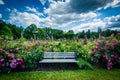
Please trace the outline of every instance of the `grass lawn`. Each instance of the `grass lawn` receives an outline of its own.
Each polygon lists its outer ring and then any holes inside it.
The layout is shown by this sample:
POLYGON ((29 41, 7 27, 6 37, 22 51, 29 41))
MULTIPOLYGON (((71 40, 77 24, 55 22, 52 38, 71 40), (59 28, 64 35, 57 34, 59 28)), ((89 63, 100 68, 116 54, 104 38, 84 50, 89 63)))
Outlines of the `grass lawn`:
POLYGON ((120 69, 114 69, 109 71, 104 69, 100 69, 96 70, 84 70, 68 71, 45 71, 29 72, 15 72, 8 74, 0 74, 0 80, 120 80, 120 69))

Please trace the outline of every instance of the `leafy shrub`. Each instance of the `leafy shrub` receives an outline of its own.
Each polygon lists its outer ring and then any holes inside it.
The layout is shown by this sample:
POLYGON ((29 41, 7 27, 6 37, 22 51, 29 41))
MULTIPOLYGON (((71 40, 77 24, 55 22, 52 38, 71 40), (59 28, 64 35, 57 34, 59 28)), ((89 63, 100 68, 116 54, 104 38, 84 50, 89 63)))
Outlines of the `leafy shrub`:
POLYGON ((90 63, 91 58, 92 54, 92 47, 90 46, 95 46, 95 42, 88 42, 88 44, 87 45, 83 45, 81 41, 70 41, 72 42, 68 41, 63 41, 65 42, 52 42, 44 46, 44 51, 53 52, 76 52, 77 53, 77 57, 79 61, 80 62, 76 64, 78 64, 80 68, 84 68, 84 69, 88 68, 92 69, 92 65, 90 63))
POLYGON ((5 40, 1 37, 0 38, 0 48, 4 48, 2 49, 6 48, 9 49, 15 46, 15 44, 14 46, 15 41, 11 41, 5 40))
POLYGON ((0 48, 0 72, 8 72, 8 74, 11 70, 15 70, 19 69, 20 70, 24 68, 24 62, 22 58, 18 58, 14 55, 18 53, 18 48, 14 49, 15 50, 11 49, 9 50, 0 48))
POLYGON ((88 45, 83 45, 80 47, 78 52, 77 53, 78 57, 83 59, 89 62, 91 62, 91 58, 93 53, 92 50, 93 46, 97 45, 96 44, 95 42, 90 42, 90 41, 86 44, 88 45))
POLYGON ((45 46, 44 47, 44 51, 46 51, 51 52, 49 51, 54 52, 78 52, 82 45, 81 42, 71 41, 73 42, 52 42, 48 44, 45 46))
POLYGON ((40 45, 39 41, 38 43, 36 43, 33 47, 32 51, 30 52, 26 50, 24 50, 22 51, 23 55, 23 57, 25 64, 25 70, 30 70, 35 68, 37 64, 40 59, 41 55, 43 51, 43 47, 44 46, 40 45))
POLYGON ((115 65, 119 65, 120 63, 120 41, 119 41, 116 39, 113 38, 105 41, 102 41, 97 43, 96 48, 94 48, 93 52, 94 52, 93 56, 94 58, 93 62, 100 63, 104 63, 103 66, 105 63, 106 68, 109 70, 115 65))
POLYGON ((117 40, 120 40, 120 33, 119 33, 115 36, 117 40))
POLYGON ((93 69, 93 67, 89 62, 84 60, 85 59, 79 58, 78 60, 80 61, 77 63, 79 67, 79 68, 84 69, 88 69, 86 68, 93 69))
POLYGON ((18 41, 18 43, 23 43, 27 40, 23 37, 21 37, 18 41))
POLYGON ((76 52, 78 57, 79 62, 76 64, 78 64, 80 68, 85 69, 89 68, 92 69, 93 69, 93 67, 91 63, 92 53, 93 53, 92 50, 92 46, 93 46, 97 43, 93 42, 90 42, 90 41, 85 45, 84 45, 81 43, 80 42, 78 46, 75 47, 77 48, 76 52))

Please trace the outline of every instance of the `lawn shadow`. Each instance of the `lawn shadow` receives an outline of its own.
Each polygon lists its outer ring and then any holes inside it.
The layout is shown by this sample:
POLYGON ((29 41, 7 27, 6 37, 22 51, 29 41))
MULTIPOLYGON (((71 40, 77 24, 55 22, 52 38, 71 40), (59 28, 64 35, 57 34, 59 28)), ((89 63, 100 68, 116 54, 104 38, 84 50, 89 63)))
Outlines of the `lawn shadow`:
POLYGON ((78 70, 79 68, 79 66, 75 63, 41 63, 37 65, 39 66, 35 69, 38 71, 54 71, 67 70, 78 70))

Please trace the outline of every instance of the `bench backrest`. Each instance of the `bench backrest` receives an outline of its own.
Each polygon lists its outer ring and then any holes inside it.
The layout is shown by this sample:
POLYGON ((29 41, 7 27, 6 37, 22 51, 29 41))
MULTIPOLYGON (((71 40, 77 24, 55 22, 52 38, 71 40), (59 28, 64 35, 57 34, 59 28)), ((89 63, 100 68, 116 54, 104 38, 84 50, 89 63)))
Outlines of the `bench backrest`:
POLYGON ((44 52, 42 57, 45 59, 50 59, 54 58, 61 59, 75 59, 76 58, 76 54, 73 52, 44 52))

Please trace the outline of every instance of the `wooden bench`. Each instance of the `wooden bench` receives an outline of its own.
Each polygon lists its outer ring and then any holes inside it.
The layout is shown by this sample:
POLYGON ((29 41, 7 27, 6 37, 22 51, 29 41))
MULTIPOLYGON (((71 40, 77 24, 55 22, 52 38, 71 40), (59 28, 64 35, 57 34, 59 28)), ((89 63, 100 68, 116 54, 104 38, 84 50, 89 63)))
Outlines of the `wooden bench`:
POLYGON ((73 52, 44 52, 42 55, 42 57, 40 61, 38 62, 41 63, 77 63, 78 61, 76 59, 76 54, 73 52))

